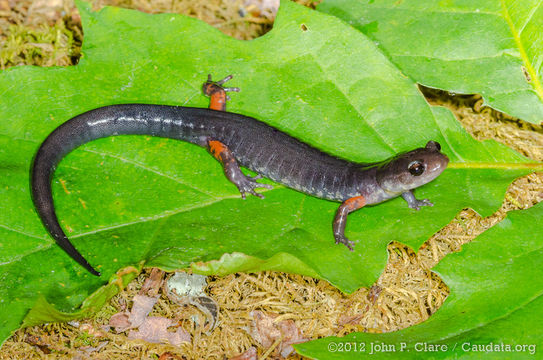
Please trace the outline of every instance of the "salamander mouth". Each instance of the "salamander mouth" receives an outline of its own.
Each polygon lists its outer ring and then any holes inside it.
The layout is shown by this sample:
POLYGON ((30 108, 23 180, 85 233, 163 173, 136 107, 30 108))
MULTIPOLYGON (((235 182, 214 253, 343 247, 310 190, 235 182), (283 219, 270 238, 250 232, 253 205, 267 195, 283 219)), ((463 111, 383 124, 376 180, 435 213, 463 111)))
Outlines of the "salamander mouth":
POLYGON ((449 160, 448 157, 444 156, 443 155, 443 159, 441 161, 437 161, 430 164, 430 165, 427 169, 428 172, 437 174, 436 176, 442 173, 445 169, 448 164, 449 160))
POLYGON ((449 160, 448 156, 444 154, 441 154, 440 161, 436 161, 436 162, 431 165, 433 165, 431 171, 439 173, 438 174, 438 175, 442 173, 446 168, 449 162, 449 160))

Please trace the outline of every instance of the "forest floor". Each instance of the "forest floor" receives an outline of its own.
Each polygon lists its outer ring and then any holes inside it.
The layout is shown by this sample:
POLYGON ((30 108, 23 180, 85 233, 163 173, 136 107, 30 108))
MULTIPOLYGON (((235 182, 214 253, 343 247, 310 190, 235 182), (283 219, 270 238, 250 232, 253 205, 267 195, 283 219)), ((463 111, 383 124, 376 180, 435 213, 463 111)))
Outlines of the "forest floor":
MULTIPOLYGON (((147 269, 123 291, 112 299, 95 317, 65 324, 47 324, 19 330, 4 344, 0 352, 0 359, 46 358, 143 359, 215 359, 232 358, 249 350, 258 352, 258 358, 276 358, 281 340, 263 347, 248 330, 255 327, 255 310, 267 314, 277 314, 307 339, 333 335, 342 336, 354 331, 389 332, 412 326, 427 319, 438 310, 450 293, 446 284, 430 269, 449 253, 459 251, 463 245, 504 218, 507 211, 529 208, 543 199, 543 174, 535 173, 518 179, 509 187, 501 208, 493 215, 483 219, 471 209, 462 210, 452 222, 429 239, 416 251, 394 241, 388 247, 388 263, 382 274, 371 288, 362 288, 350 295, 344 294, 324 281, 302 276, 276 272, 250 274, 238 273, 222 277, 208 276, 206 292, 219 306, 220 322, 212 331, 202 321, 184 326, 193 340, 178 347, 129 339, 125 333, 116 333, 108 328, 111 316, 126 308, 140 290, 152 270, 147 269)), ((0 67, 4 69, 19 65, 70 66, 77 64, 84 35, 79 16, 71 0, 0 0, 0 67)), ((92 2, 96 9, 109 4, 152 13, 165 12, 186 14, 198 18, 239 39, 250 39, 260 36, 272 28, 277 2, 258 1, 253 3, 223 0, 196 1, 184 0, 97 0, 92 2)), ((537 161, 543 161, 543 129, 484 106, 480 95, 461 95, 420 87, 429 104, 448 107, 472 136, 478 140, 494 139, 537 161)), ((204 317, 198 307, 175 304, 162 294, 152 314, 163 317, 183 310, 185 319, 204 317)), ((297 1, 312 7, 315 2, 297 1)), ((292 353, 289 358, 301 358, 292 353)))

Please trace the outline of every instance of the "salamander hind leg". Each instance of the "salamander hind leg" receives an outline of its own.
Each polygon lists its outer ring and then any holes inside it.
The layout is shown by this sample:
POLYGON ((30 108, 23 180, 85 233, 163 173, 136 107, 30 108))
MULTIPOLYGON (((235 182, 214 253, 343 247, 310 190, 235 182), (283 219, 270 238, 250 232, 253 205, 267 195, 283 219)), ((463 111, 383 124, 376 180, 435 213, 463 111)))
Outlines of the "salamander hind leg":
POLYGON ((226 177, 237 187, 240 192, 243 199, 246 199, 246 192, 261 198, 265 197, 261 194, 256 192, 255 189, 260 188, 272 189, 273 185, 259 183, 255 180, 261 179, 260 175, 252 177, 246 176, 241 170, 232 152, 222 143, 216 140, 208 140, 208 148, 210 152, 216 159, 220 161, 223 166, 226 177))
POLYGON ((226 111, 226 101, 231 99, 226 94, 226 92, 238 92, 241 90, 236 87, 223 87, 222 85, 234 77, 229 75, 223 79, 218 81, 213 81, 211 75, 208 75, 208 80, 203 84, 202 89, 205 95, 210 97, 210 101, 209 108, 215 110, 222 111, 226 111))
POLYGON ((344 244, 349 250, 353 251, 354 242, 349 240, 344 234, 347 220, 347 216, 352 212, 363 207, 366 203, 366 199, 362 196, 358 196, 346 200, 341 204, 336 213, 333 224, 333 228, 334 236, 336 244, 344 244))

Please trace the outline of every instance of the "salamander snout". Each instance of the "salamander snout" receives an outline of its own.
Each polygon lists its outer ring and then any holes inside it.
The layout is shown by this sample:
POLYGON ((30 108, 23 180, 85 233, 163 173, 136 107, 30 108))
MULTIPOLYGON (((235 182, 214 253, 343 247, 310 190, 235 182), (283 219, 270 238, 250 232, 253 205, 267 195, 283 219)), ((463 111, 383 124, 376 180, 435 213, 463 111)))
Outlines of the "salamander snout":
POLYGON ((444 171, 448 164, 449 160, 447 156, 440 152, 441 148, 440 144, 435 141, 429 141, 424 148, 420 148, 404 153, 398 155, 390 159, 378 168, 377 173, 377 180, 382 189, 390 193, 395 193, 399 194, 419 187, 433 180, 437 177, 444 171))
POLYGON ((434 177, 427 181, 431 181, 442 173, 448 165, 449 159, 445 154, 441 153, 441 146, 438 142, 434 141, 429 141, 426 145, 425 149, 427 150, 426 158, 427 170, 434 177))

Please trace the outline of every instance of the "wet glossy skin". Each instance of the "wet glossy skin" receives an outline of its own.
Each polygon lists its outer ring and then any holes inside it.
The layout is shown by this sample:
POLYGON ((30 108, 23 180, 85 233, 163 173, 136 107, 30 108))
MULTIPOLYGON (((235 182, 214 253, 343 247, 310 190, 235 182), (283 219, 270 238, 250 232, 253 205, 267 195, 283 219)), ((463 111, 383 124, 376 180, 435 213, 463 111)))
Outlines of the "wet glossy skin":
POLYGON ((99 274, 81 255, 70 242, 60 226, 55 213, 51 191, 51 182, 56 166, 66 154, 83 144, 99 138, 120 135, 146 135, 176 139, 190 142, 209 149, 216 158, 223 163, 227 177, 244 193, 248 192, 256 195, 254 187, 267 187, 246 176, 239 169, 239 165, 248 168, 267 178, 307 194, 321 198, 344 202, 334 221, 334 233, 337 243, 343 243, 352 250, 352 244, 343 234, 347 214, 367 204, 375 204, 402 195, 411 207, 417 209, 421 206, 432 205, 426 200, 417 200, 410 191, 434 179, 445 169, 448 159, 440 150, 439 145, 431 140, 426 146, 378 163, 364 166, 326 154, 256 119, 237 114, 208 109, 142 104, 128 104, 102 107, 74 117, 55 129, 41 145, 34 160, 31 181, 33 199, 40 218, 51 235, 68 254, 93 274, 99 274), (424 170, 421 174, 413 175, 413 162, 418 162, 417 171, 424 170), (356 197, 356 201, 346 201, 356 197))

